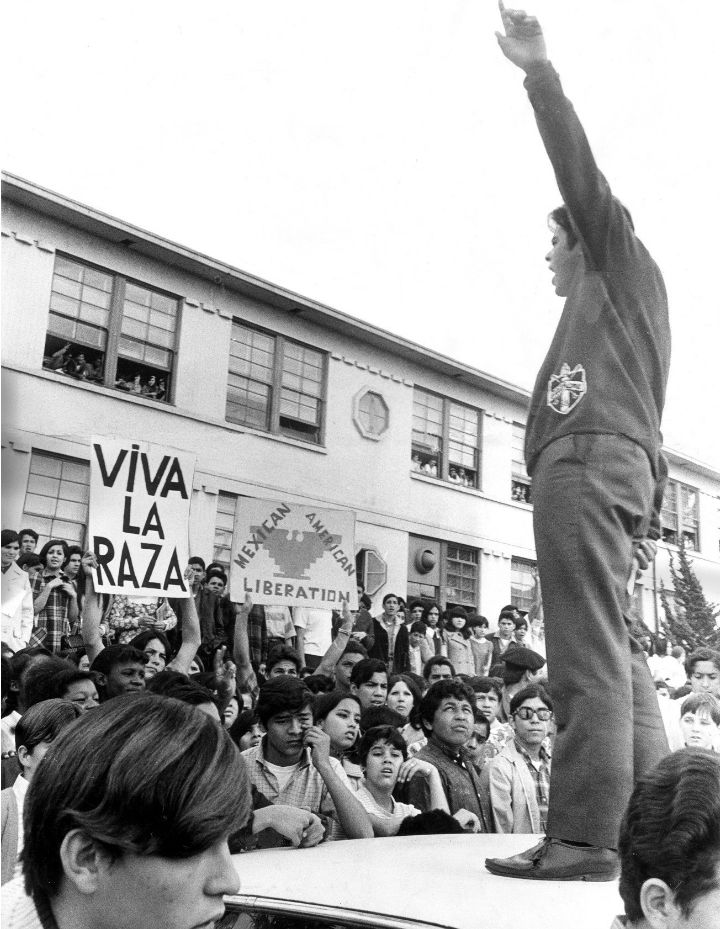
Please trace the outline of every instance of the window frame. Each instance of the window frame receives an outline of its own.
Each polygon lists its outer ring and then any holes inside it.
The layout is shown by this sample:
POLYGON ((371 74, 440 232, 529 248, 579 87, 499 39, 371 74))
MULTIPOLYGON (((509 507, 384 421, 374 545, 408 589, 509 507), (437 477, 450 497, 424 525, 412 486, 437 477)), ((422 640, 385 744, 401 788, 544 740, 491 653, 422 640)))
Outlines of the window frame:
POLYGON ((259 432, 292 439, 310 445, 324 447, 327 415, 328 375, 328 352, 300 340, 249 322, 237 316, 233 316, 231 321, 230 340, 228 351, 224 420, 228 423, 247 429, 252 429, 259 432), (274 340, 274 351, 272 377, 268 384, 270 391, 267 417, 268 426, 264 428, 252 423, 238 422, 229 418, 227 409, 230 369, 231 347, 233 339, 233 327, 236 324, 252 332, 258 332, 274 340), (280 424, 281 412, 283 363, 285 359, 285 346, 288 342, 313 352, 320 356, 322 364, 320 391, 318 398, 319 418, 317 429, 317 439, 311 437, 305 438, 302 433, 289 430, 280 424))
POLYGON ((511 556, 510 596, 509 601, 518 609, 522 611, 526 611, 530 609, 533 601, 531 596, 527 598, 523 597, 516 597, 514 591, 513 578, 513 569, 517 563, 528 567, 528 568, 537 570, 537 562, 526 558, 515 556, 511 556), (518 600, 522 602, 515 602, 518 600))
MULTIPOLYGON (((442 407, 440 446, 438 458, 438 474, 434 475, 412 468, 413 454, 428 454, 424 452, 416 452, 413 435, 414 431, 414 421, 411 427, 411 465, 410 474, 419 473, 433 478, 451 486, 474 490, 482 490, 483 432, 484 410, 472 405, 427 389, 414 384, 413 391, 413 421, 415 416, 415 403, 417 392, 433 397, 441 401, 442 407), (475 461, 474 465, 475 477, 475 483, 467 485, 449 480, 450 464, 450 430, 451 411, 453 405, 472 412, 477 415, 477 444, 474 448, 475 461)), ((452 467, 467 467, 453 462, 452 467)))
POLYGON ((30 459, 24 496, 22 514, 20 520, 22 525, 34 529, 39 532, 40 539, 45 538, 45 533, 37 529, 36 520, 50 520, 52 534, 47 536, 47 540, 54 538, 61 538, 68 539, 68 534, 66 530, 54 532, 54 522, 60 522, 81 527, 82 532, 78 541, 69 540, 69 544, 77 544, 84 548, 87 541, 89 522, 90 466, 90 461, 32 447, 30 455, 30 459), (61 471, 59 479, 48 475, 48 480, 58 480, 61 486, 63 480, 73 483, 82 484, 78 481, 70 481, 62 476, 62 465, 80 465, 87 469, 87 484, 81 485, 87 487, 87 494, 86 501, 76 501, 56 495, 52 498, 50 494, 41 494, 34 490, 30 490, 31 479, 35 476, 44 477, 41 473, 32 470, 33 466, 33 460, 39 458, 50 459, 61 462, 61 471), (52 516, 42 513, 32 512, 27 509, 27 502, 29 494, 55 499, 55 510, 52 516), (57 515, 57 504, 61 501, 76 503, 82 503, 86 510, 84 523, 74 519, 57 515))
MULTIPOLYGON (((178 351, 182 318, 182 297, 165 289, 60 250, 56 250, 55 257, 111 277, 112 283, 108 313, 107 327, 96 326, 90 322, 85 324, 107 332, 105 349, 100 353, 104 356, 102 381, 84 381, 78 378, 76 383, 104 387, 122 395, 142 398, 154 403, 175 404, 178 351), (125 334, 126 338, 167 351, 171 356, 171 365, 165 377, 167 386, 165 398, 159 398, 125 391, 115 385, 118 375, 118 360, 130 364, 136 364, 162 372, 161 366, 128 358, 121 358, 120 343, 123 336, 122 327, 126 290, 128 284, 166 298, 176 304, 175 324, 172 347, 166 347, 125 334)), ((72 342, 93 352, 99 352, 98 348, 77 339, 67 339, 50 331, 50 315, 57 315, 67 319, 72 319, 51 308, 53 285, 51 280, 51 297, 48 307, 48 319, 45 331, 45 338, 50 337, 72 342)), ((47 368, 43 364, 43 370, 53 373, 57 372, 47 368)), ((53 281, 56 274, 55 264, 53 270, 53 281)))
POLYGON ((461 606, 465 609, 479 610, 482 585, 482 571, 481 548, 458 543, 451 540, 432 539, 428 537, 414 536, 410 537, 424 544, 439 545, 438 584, 436 585, 415 580, 406 579, 407 602, 417 599, 426 602, 434 601, 444 609, 448 609, 451 606, 461 606), (449 552, 450 548, 472 552, 475 558, 476 576, 475 602, 471 604, 461 601, 448 599, 448 573, 449 552))
POLYGON ((675 479, 667 479, 660 516, 661 541, 668 546, 679 547, 680 538, 684 539, 687 550, 701 552, 700 525, 700 489, 675 479), (683 491, 695 494, 695 510, 696 514, 694 527, 689 527, 683 519, 683 506, 682 501, 683 491), (675 507, 674 511, 667 509, 666 504, 668 492, 672 487, 675 507), (675 526, 674 530, 666 525, 665 515, 674 512, 675 526), (690 528, 695 539, 694 544, 690 544, 685 534, 690 528), (666 537, 666 528, 675 533, 675 539, 670 539, 666 537))
POLYGON ((526 426, 514 420, 511 425, 511 498, 513 502, 522 503, 530 505, 532 501, 531 495, 532 481, 527 472, 524 456, 524 446, 526 431, 526 426), (517 434, 517 430, 522 430, 522 446, 517 450, 515 440, 521 438, 517 434), (524 490, 524 500, 515 494, 522 495, 524 490), (519 457, 515 457, 519 452, 519 457))

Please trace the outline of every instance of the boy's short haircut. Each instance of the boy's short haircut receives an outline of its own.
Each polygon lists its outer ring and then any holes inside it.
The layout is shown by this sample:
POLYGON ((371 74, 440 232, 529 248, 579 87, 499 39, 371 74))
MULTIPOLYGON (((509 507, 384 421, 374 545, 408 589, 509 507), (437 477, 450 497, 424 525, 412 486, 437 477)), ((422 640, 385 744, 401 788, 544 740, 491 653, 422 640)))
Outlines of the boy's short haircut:
POLYGON ((466 701, 474 711, 475 705, 475 695, 472 689, 460 681, 451 679, 438 681, 432 684, 422 699, 419 708, 421 724, 425 735, 429 737, 432 731, 426 725, 426 721, 432 723, 436 712, 445 699, 451 698, 461 701, 466 701))
POLYGON ((360 601, 359 605, 367 610, 370 610, 372 606, 372 601, 367 593, 363 593, 361 597, 360 596, 360 601))
POLYGON ((195 680, 189 679, 182 675, 178 675, 178 677, 166 678, 160 682, 159 686, 150 686, 156 684, 156 679, 161 675, 156 674, 151 679, 146 687, 147 691, 165 697, 175 699, 192 706, 198 706, 206 704, 214 704, 217 708, 218 702, 213 692, 195 680))
POLYGON ((686 661, 686 671, 689 678, 692 674, 697 663, 702 662, 712 662, 720 672, 720 652, 710 648, 702 647, 692 652, 686 661))
POLYGON ((383 673, 388 677, 388 671, 385 663, 377 659, 368 658, 363 659, 354 666, 351 673, 351 683, 357 687, 369 682, 376 673, 383 673))
POLYGON ((386 705, 371 706, 362 711, 360 726, 362 732, 378 726, 388 726, 399 730, 405 726, 407 721, 403 716, 386 705))
POLYGON ((400 604, 401 598, 397 594, 393 593, 388 593, 383 597, 382 602, 383 607, 387 601, 391 598, 396 599, 400 604))
POLYGON ((97 655, 92 663, 90 670, 94 672, 101 673, 107 675, 118 665, 134 663, 145 665, 149 660, 147 655, 142 651, 130 645, 114 645, 105 648, 97 655))
POLYGON ((435 809, 413 816, 406 817, 401 823, 397 835, 402 836, 442 834, 461 834, 465 831, 457 820, 444 810, 435 809))
POLYGON ((514 620, 515 628, 518 629, 523 628, 527 629, 528 625, 527 620, 522 616, 514 620))
POLYGON ((503 689, 503 684, 502 680, 496 677, 486 677, 476 676, 470 678, 466 681, 467 685, 472 689, 475 694, 483 694, 493 692, 497 697, 498 701, 502 701, 503 689))
POLYGON ((53 674, 46 683, 47 693, 47 697, 41 698, 47 700, 57 698, 61 699, 65 697, 70 686, 76 682, 85 681, 90 681, 95 685, 95 677, 91 672, 78 669, 74 667, 72 669, 60 670, 53 674))
POLYGON ((227 586, 228 580, 227 574, 221 569, 217 568, 208 569, 206 573, 205 582, 206 584, 211 579, 216 577, 222 580, 224 586, 227 586))
POLYGON ((153 675, 147 682, 146 687, 146 691, 162 696, 167 696, 170 691, 179 683, 188 681, 189 677, 183 673, 176 671, 167 669, 153 675))
POLYGON ((546 690, 541 686, 537 685, 529 685, 516 693, 510 701, 509 712, 512 716, 520 706, 527 700, 536 698, 542 700, 550 711, 553 712, 553 705, 550 697, 546 690))
POLYGON ((62 671, 75 670, 74 666, 68 661, 53 655, 40 662, 36 662, 28 670, 23 680, 24 704, 28 708, 50 698, 59 696, 54 690, 52 682, 55 675, 62 671))
POLYGON ((366 763, 368 755, 373 746, 379 742, 387 743, 402 753, 403 760, 407 760, 407 746, 404 739, 398 730, 391 725, 378 725, 367 729, 362 738, 358 750, 358 755, 360 763, 363 767, 366 763))
POLYGON ((680 713, 681 717, 688 713, 697 713, 703 709, 716 725, 720 726, 720 701, 710 693, 692 693, 685 698, 682 704, 680 713))
POLYGON ((421 621, 414 621, 411 625, 409 629, 410 633, 418 633, 422 635, 426 635, 427 630, 427 626, 424 622, 420 620, 421 621))
POLYGON ((619 891, 624 903, 627 917, 633 923, 643 920, 640 896, 642 886, 650 877, 662 880, 673 890, 675 902, 686 920, 697 900, 718 886, 717 869, 720 864, 720 755, 701 749, 682 749, 667 755, 652 772, 639 780, 633 791, 621 825, 619 838, 620 878, 619 891))
POLYGON ((39 555, 35 553, 22 553, 16 560, 16 565, 22 569, 27 568, 31 568, 42 565, 39 555))
POLYGON ((26 892, 33 897, 56 897, 64 874, 59 850, 67 833, 79 827, 116 860, 126 853, 186 860, 203 852, 245 826, 251 811, 249 779, 243 760, 224 729, 213 719, 180 701, 147 694, 124 694, 83 716, 80 722, 59 735, 41 766, 53 776, 33 778, 23 809, 27 832, 23 856, 26 892))
POLYGON ((305 685, 311 690, 314 695, 323 694, 329 694, 334 690, 335 684, 334 679, 327 675, 314 673, 304 678, 305 685))
POLYGON ((456 673, 453 665, 447 657, 440 655, 435 655, 426 662, 423 668, 423 677, 426 682, 429 678, 429 675, 432 668, 438 665, 448 666, 451 670, 452 676, 455 677, 456 673))
POLYGON ((415 599, 408 604, 408 612, 411 613, 414 609, 419 608, 424 611, 424 604, 420 599, 415 599))
POLYGON ((204 572, 206 568, 205 560, 202 557, 198 556, 193 556, 188 559, 188 565, 194 565, 192 564, 199 565, 204 572))
POLYGON ((39 534, 33 529, 29 528, 25 528, 20 530, 18 534, 18 541, 22 542, 23 537, 27 535, 31 536, 34 540, 37 545, 39 538, 39 534))
POLYGON ((266 676, 269 675, 273 667, 281 661, 290 661, 295 665, 298 675, 302 666, 302 662, 299 653, 293 648, 285 644, 280 644, 272 648, 268 657, 266 664, 266 676))
POLYGON ((348 642, 340 658, 347 654, 359 654, 364 658, 368 658, 367 649, 363 646, 361 642, 351 638, 348 642))
POLYGON ((56 698, 46 700, 31 707, 23 714, 17 724, 15 731, 15 741, 16 749, 23 745, 29 752, 42 742, 53 742, 62 730, 82 715, 82 711, 74 704, 64 700, 56 698))
POLYGON ((280 675, 266 681, 260 688, 256 712, 265 729, 272 717, 284 713, 298 714, 308 707, 314 710, 314 694, 305 685, 302 681, 289 675, 280 675))
POLYGON ((360 700, 356 695, 335 690, 329 693, 318 694, 314 702, 314 718, 316 723, 320 722, 325 719, 328 715, 333 710, 344 700, 351 700, 355 702, 360 710, 361 708, 360 700))

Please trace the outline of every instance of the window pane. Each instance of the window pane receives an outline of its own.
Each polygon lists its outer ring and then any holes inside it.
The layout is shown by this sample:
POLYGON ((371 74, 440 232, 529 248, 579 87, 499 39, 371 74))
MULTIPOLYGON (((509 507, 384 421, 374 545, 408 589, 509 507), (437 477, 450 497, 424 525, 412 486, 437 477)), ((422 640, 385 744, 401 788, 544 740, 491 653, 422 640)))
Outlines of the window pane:
POLYGON ((26 510, 38 514, 52 517, 55 511, 56 501, 56 497, 42 496, 30 492, 28 487, 25 505, 26 510))
POLYGON ((134 319, 130 319, 125 317, 122 321, 122 332, 127 335, 142 340, 146 339, 147 325, 134 319))
POLYGON ((99 327, 106 327, 108 320, 108 312, 98 307, 87 305, 83 305, 80 309, 80 317, 83 321, 99 327))
POLYGON ((142 361, 143 357, 142 345, 141 344, 126 338, 121 337, 119 341, 119 352, 125 357, 142 361))
POLYGON ((232 381, 228 385, 226 417, 229 421, 241 424, 245 424, 264 429, 268 428, 268 417, 271 391, 269 387, 241 378, 231 375, 232 381))
POLYGON ((75 338, 88 344, 103 349, 105 348, 107 333, 101 329, 83 324, 79 323, 76 326, 76 331, 75 338))
POLYGON ((80 298, 81 292, 81 287, 80 283, 60 276, 55 275, 53 282, 53 293, 68 296, 77 302, 80 298))
POLYGON ((50 309, 62 314, 75 318, 79 315, 80 309, 80 305, 78 301, 57 293, 51 294, 50 309))
POLYGON ((90 304, 94 306, 106 309, 110 306, 110 294, 101 290, 83 285, 82 292, 82 302, 90 304))
POLYGON ((84 539, 87 520, 87 499, 89 492, 89 465, 81 461, 33 451, 31 456, 30 473, 21 524, 37 529, 41 536, 40 545, 52 537, 62 538, 71 543, 80 543, 84 539))
POLYGON ((83 266, 78 263, 69 260, 60 255, 56 255, 54 270, 55 274, 78 281, 82 279, 83 266))
POLYGON ((477 602, 478 576, 477 551, 461 548, 457 546, 448 545, 446 562, 447 584, 447 597, 448 601, 474 606, 477 602))
POLYGON ((31 461, 30 473, 43 475, 60 478, 62 474, 62 462, 59 458, 38 454, 33 454, 31 461))
POLYGON ((532 594, 534 586, 534 581, 533 574, 534 566, 532 562, 528 562, 521 559, 512 558, 511 565, 511 603, 515 606, 522 610, 528 610, 532 604, 532 594))
POLYGON ((140 305, 130 301, 126 300, 123 307, 123 315, 124 319, 133 319, 145 323, 149 322, 150 312, 149 308, 140 305))
POLYGON ((140 287, 127 281, 125 289, 125 301, 130 301, 149 307, 150 305, 151 291, 145 288, 140 287))

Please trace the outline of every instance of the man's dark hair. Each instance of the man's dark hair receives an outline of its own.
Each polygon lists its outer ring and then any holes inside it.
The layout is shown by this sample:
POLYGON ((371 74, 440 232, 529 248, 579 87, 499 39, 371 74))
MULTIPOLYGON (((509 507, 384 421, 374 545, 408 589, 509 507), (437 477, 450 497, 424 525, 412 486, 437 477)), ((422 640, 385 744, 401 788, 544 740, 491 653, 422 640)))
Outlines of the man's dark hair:
POLYGON ((367 658, 363 659, 354 666, 351 673, 351 683, 358 687, 370 681, 373 676, 377 673, 383 673, 389 677, 386 664, 378 659, 367 658))
POLYGON ((287 675, 281 675, 268 680, 261 686, 256 711, 264 727, 267 728, 268 722, 276 715, 287 712, 295 714, 299 713, 307 707, 313 708, 314 700, 314 695, 300 679, 287 675))
POLYGON ((505 687, 510 687, 519 684, 528 669, 524 667, 520 667, 510 664, 502 663, 500 673, 501 678, 505 687))
POLYGON ((687 659, 685 667, 688 677, 692 674, 697 663, 702 662, 711 662, 715 664, 716 668, 720 671, 720 652, 710 648, 703 647, 693 651, 687 659))
POLYGON ((426 726, 426 721, 432 723, 436 712, 444 700, 450 698, 467 702, 474 711, 475 705, 475 695, 472 689, 462 682, 453 679, 437 681, 431 686, 421 700, 419 711, 423 731, 428 738, 433 731, 426 726))
POLYGON ((54 691, 53 679, 59 672, 76 670, 74 666, 69 662, 53 655, 41 662, 34 663, 28 670, 24 677, 24 705, 29 708, 45 700, 60 696, 54 691))
POLYGON ((498 701, 502 700, 502 694, 503 684, 502 680, 496 677, 472 677, 466 682, 471 688, 475 694, 480 694, 494 692, 498 699, 498 701))
POLYGON ((228 580, 226 572, 219 568, 215 568, 211 570, 209 568, 206 572, 205 583, 207 584, 210 579, 214 578, 219 578, 222 582, 224 586, 227 586, 228 580))
POLYGON ((367 610, 370 610, 372 606, 372 601, 370 597, 367 593, 363 593, 359 601, 359 605, 367 610))
POLYGON ((26 828, 23 858, 26 891, 30 896, 53 897, 59 892, 63 875, 60 848, 67 833, 79 827, 116 859, 127 853, 184 860, 199 854, 244 826, 251 812, 250 789, 246 767, 226 731, 207 715, 178 701, 148 694, 124 694, 91 712, 57 738, 40 767, 53 776, 34 778, 28 790, 23 816, 26 828))
POLYGON ((410 602, 408 606, 408 613, 412 613, 413 609, 419 608, 424 611, 425 606, 422 600, 416 599, 410 602))
POLYGON ((148 661, 148 657, 140 650, 130 645, 114 645, 103 649, 95 658, 91 666, 91 671, 108 675, 116 666, 124 664, 135 663, 145 665, 148 661))
POLYGON ((42 742, 53 742, 62 730, 83 714, 77 705, 61 699, 48 699, 31 707, 21 717, 17 724, 15 731, 15 741, 16 749, 23 745, 29 752, 42 742))
POLYGON ((67 560, 69 548, 68 543, 61 539, 51 539, 43 546, 39 553, 39 557, 42 564, 45 565, 48 553, 52 547, 59 546, 63 549, 65 561, 64 560, 63 565, 67 560))
MULTIPOLYGON (((572 249, 578 241, 578 236, 567 208, 564 204, 554 209, 549 215, 548 220, 551 227, 559 226, 565 231, 568 248, 572 249)), ((631 228, 634 230, 634 223, 631 215, 628 209, 621 202, 620 205, 631 228)))
POLYGON ((22 569, 35 567, 43 565, 38 554, 28 552, 20 555, 16 560, 16 565, 22 569))
POLYGON ((360 727, 362 732, 375 727, 382 726, 389 726, 399 730, 406 725, 406 721, 404 717, 386 705, 371 706, 362 711, 360 727))
POLYGON ((400 605, 401 599, 397 594, 393 593, 387 593, 382 600, 383 607, 387 601, 391 598, 393 598, 397 600, 400 605))
POLYGON ((188 565, 194 565, 192 564, 199 565, 204 572, 206 568, 205 562, 203 558, 199 556, 193 556, 188 559, 188 565))
POLYGON ((400 825, 397 835, 402 836, 442 834, 462 834, 464 830, 458 821, 448 813, 442 810, 437 809, 404 818, 400 825))
POLYGON ((426 682, 428 679, 432 668, 438 665, 444 665, 450 667, 453 678, 456 673, 453 665, 447 657, 440 655, 436 655, 427 660, 423 668, 423 677, 426 682))
POLYGON ((20 530, 18 534, 18 538, 21 543, 23 538, 23 537, 27 535, 31 536, 37 544, 39 538, 39 534, 33 529, 29 528, 25 528, 20 530))
POLYGON ((148 681, 146 685, 146 691, 162 696, 167 696, 178 684, 189 681, 189 677, 181 672, 166 669, 153 675, 148 681))
POLYGON ((266 676, 269 675, 273 667, 281 661, 291 661, 295 666, 298 674, 302 666, 302 662, 299 653, 293 648, 285 644, 281 644, 276 646, 271 650, 266 663, 266 676))
POLYGON ((527 629, 528 625, 527 620, 522 616, 514 620, 515 628, 518 629, 524 628, 527 629))
POLYGON ((347 654, 359 654, 364 658, 368 657, 366 648, 360 642, 355 639, 350 639, 344 649, 341 658, 347 654))
POLYGON ((717 869, 720 864, 720 755, 700 749, 683 749, 666 756, 651 773, 637 781, 620 827, 619 852, 621 871, 619 888, 628 919, 635 924, 644 916, 640 902, 640 891, 645 881, 651 878, 663 880, 674 892, 675 901, 684 917, 688 919, 696 900, 718 887, 717 869))
POLYGON ((511 621, 515 624, 515 619, 516 607, 506 607, 499 613, 498 623, 502 620, 506 619, 511 621))
POLYGON ((692 693, 683 700, 680 712, 682 718, 687 712, 696 713, 701 709, 705 709, 708 715, 716 725, 720 725, 720 701, 710 693, 692 693))
POLYGON ((33 692, 33 703, 28 705, 36 705, 42 702, 57 698, 62 699, 66 696, 69 687, 74 683, 88 680, 96 684, 94 675, 88 671, 84 671, 72 666, 61 670, 53 669, 49 675, 43 675, 37 683, 33 692))
POLYGON ((391 725, 379 725, 367 729, 364 734, 360 742, 358 749, 358 755, 360 763, 363 767, 366 763, 368 755, 373 746, 379 742, 387 743, 402 753, 403 760, 407 760, 407 746, 403 738, 398 729, 391 725))
POLYGON ((128 645, 143 652, 149 642, 155 639, 161 642, 166 651, 166 662, 171 661, 172 651, 172 647, 167 637, 164 633, 151 630, 145 630, 136 635, 129 641, 128 645))
POLYGON ((546 690, 542 687, 538 685, 529 685, 516 693, 511 699, 509 709, 510 715, 514 714, 524 701, 536 698, 542 700, 550 711, 553 711, 553 707, 552 702, 546 690))
POLYGON ((334 690, 335 684, 334 679, 327 675, 314 673, 304 678, 303 683, 310 689, 314 695, 323 694, 329 694, 334 690))
POLYGON ((410 633, 418 633, 422 635, 426 635, 427 629, 427 625, 421 620, 415 621, 410 625, 409 630, 410 633))
POLYGON ((217 708, 218 702, 212 691, 198 682, 182 675, 171 672, 160 672, 152 677, 146 686, 146 690, 151 693, 178 700, 192 706, 199 706, 205 704, 214 704, 217 708))

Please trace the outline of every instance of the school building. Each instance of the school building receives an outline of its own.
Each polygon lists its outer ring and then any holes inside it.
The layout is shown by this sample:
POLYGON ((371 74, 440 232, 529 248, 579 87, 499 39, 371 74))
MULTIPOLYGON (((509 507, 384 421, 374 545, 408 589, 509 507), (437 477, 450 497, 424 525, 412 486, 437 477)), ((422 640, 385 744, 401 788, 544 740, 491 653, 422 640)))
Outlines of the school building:
MULTIPOLYGON (((504 603, 529 606, 535 555, 532 531, 532 487, 524 467, 522 452, 528 393, 516 386, 221 262, 6 173, 2 182, 2 526, 12 528, 35 527, 42 536, 83 542, 87 530, 90 439, 94 434, 151 442, 197 455, 189 529, 191 553, 229 564, 234 514, 247 498, 287 501, 356 513, 356 566, 375 605, 390 591, 478 609, 494 623, 504 603)), ((664 541, 654 569, 640 578, 636 593, 643 618, 652 629, 656 624, 660 580, 669 585, 668 558, 681 534, 694 549, 695 568, 709 598, 720 601, 720 471, 670 450, 670 481, 663 514, 664 541)))

